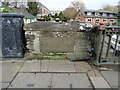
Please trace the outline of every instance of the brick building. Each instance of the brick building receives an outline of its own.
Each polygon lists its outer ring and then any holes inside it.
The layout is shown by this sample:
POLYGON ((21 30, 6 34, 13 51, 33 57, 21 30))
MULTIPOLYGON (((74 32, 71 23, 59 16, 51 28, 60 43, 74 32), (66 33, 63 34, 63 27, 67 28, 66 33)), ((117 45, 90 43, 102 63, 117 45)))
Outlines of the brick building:
POLYGON ((80 21, 89 22, 93 24, 96 24, 101 22, 110 23, 115 23, 117 20, 117 12, 109 11, 95 10, 79 10, 75 17, 75 21, 80 21))
POLYGON ((42 18, 42 16, 50 14, 50 10, 44 5, 40 3, 38 5, 39 9, 39 13, 38 16, 41 16, 42 18))
POLYGON ((55 15, 56 13, 58 14, 63 11, 53 10, 51 12, 51 15, 55 15))

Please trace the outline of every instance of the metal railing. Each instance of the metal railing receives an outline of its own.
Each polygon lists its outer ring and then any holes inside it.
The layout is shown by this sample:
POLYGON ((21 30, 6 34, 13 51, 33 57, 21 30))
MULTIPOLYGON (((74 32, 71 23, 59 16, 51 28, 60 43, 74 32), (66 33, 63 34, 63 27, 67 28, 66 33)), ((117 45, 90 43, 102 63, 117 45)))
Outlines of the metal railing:
POLYGON ((106 29, 104 30, 97 30, 95 31, 93 37, 94 37, 93 41, 94 40, 93 47, 95 50, 94 49, 95 54, 94 59, 95 57, 95 64, 119 64, 120 60, 120 28, 118 27, 111 26, 111 27, 109 26, 104 28, 106 29))

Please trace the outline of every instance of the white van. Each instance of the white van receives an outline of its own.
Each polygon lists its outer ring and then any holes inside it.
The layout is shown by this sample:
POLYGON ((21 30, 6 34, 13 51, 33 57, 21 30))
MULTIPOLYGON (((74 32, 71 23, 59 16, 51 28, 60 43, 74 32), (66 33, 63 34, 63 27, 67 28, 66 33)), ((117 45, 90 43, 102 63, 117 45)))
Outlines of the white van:
POLYGON ((118 37, 117 45, 116 43, 117 35, 114 34, 111 39, 111 45, 114 50, 115 48, 115 43, 116 45, 116 50, 120 51, 120 34, 118 37))

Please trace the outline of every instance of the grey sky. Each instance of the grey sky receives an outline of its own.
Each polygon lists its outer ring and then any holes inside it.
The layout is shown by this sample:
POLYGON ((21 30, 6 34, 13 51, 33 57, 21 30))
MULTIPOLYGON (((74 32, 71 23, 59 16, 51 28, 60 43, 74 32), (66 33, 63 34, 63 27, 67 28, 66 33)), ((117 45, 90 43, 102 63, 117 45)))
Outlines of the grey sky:
MULTIPOLYGON (((71 1, 75 1, 73 0, 39 0, 41 3, 45 5, 48 9, 53 10, 63 10, 68 7, 69 7, 69 6, 71 2, 71 1)), ((94 10, 100 9, 103 5, 107 5, 107 4, 116 6, 117 4, 118 6, 118 1, 120 1, 120 0, 82 0, 82 2, 84 2, 86 7, 88 8, 86 9, 96 9, 94 10)))

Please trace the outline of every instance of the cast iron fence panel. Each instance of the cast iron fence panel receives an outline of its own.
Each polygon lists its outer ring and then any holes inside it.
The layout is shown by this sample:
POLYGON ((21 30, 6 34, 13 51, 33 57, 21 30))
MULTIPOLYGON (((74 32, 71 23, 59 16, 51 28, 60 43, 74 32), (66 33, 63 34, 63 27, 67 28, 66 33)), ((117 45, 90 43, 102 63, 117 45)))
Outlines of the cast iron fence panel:
POLYGON ((99 64, 118 64, 120 61, 120 30, 113 30, 105 28, 107 29, 103 30, 97 30, 95 34, 93 35, 94 39, 94 44, 95 52, 96 56, 95 54, 95 59, 98 65, 99 64))

